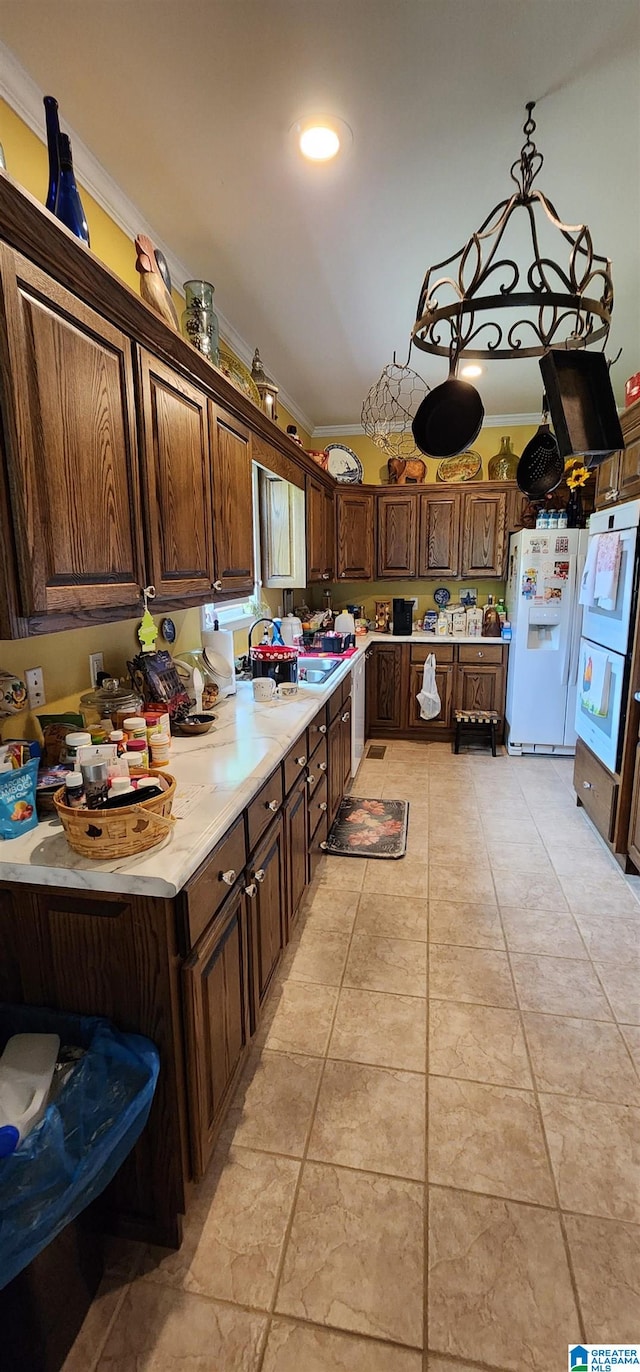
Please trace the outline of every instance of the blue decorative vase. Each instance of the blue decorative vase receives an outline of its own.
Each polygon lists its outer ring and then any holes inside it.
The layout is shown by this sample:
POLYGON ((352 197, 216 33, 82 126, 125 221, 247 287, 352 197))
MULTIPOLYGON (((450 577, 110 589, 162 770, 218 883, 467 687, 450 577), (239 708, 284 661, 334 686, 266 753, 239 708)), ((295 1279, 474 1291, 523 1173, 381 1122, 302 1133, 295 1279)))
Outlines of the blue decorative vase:
POLYGON ((70 140, 67 134, 61 133, 58 142, 60 169, 59 182, 55 210, 56 217, 63 223, 80 239, 90 246, 89 230, 74 175, 70 140))
POLYGON ((49 178, 45 206, 50 212, 55 213, 60 169, 58 143, 60 131, 57 100, 51 96, 45 96, 44 100, 49 168, 49 178))
POLYGON ((186 307, 181 316, 181 326, 184 337, 215 365, 219 365, 219 330, 218 319, 213 306, 214 286, 207 281, 193 280, 184 283, 186 307))

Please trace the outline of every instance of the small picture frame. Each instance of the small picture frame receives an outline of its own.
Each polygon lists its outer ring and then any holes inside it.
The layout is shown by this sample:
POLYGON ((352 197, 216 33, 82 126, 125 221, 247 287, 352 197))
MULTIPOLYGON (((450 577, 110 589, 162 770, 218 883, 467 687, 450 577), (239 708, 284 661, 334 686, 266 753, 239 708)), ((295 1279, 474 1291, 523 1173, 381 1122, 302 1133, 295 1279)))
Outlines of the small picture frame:
POLYGON ((460 595, 460 605, 466 609, 474 607, 477 605, 477 588, 465 588, 460 595))

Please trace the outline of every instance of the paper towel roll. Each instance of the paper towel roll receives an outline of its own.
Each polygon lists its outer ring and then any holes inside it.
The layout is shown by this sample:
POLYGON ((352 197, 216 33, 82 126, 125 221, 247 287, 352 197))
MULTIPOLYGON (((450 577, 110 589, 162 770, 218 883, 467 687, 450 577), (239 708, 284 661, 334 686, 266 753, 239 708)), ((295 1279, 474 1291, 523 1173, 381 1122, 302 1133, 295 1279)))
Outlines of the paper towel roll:
POLYGON ((215 677, 221 698, 236 692, 235 664, 234 644, 232 631, 220 629, 203 632, 202 641, 205 659, 209 668, 215 677))

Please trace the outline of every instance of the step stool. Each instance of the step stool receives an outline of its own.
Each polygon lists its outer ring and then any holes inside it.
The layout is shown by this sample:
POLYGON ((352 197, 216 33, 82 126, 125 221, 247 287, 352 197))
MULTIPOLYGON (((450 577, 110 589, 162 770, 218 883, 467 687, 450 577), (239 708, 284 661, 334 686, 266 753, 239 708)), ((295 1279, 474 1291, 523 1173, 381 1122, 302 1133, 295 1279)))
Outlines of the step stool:
POLYGON ((463 733, 482 733, 487 741, 491 743, 492 756, 496 758, 496 730, 501 721, 501 717, 497 711, 489 710, 454 710, 456 724, 454 748, 455 755, 459 753, 461 737, 463 733))

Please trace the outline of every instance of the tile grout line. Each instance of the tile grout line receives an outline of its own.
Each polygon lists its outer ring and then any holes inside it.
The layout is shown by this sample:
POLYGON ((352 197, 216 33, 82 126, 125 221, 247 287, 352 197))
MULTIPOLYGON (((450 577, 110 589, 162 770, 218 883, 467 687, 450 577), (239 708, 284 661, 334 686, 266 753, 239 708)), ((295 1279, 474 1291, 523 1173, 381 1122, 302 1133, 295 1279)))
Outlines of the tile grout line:
MULTIPOLYGON (((148 1245, 142 1244, 139 1252, 136 1256, 127 1279, 123 1284, 120 1294, 111 1317, 107 1324, 103 1337, 98 1340, 95 1354, 86 1372, 99 1372, 99 1365, 111 1334, 120 1315, 126 1298, 140 1270, 148 1245)), ((67 1356, 70 1356, 75 1345, 75 1341, 67 1356)), ((92 1303, 97 1299, 98 1291, 93 1298, 92 1303)), ((64 1363, 60 1372, 64 1372, 64 1363)))

